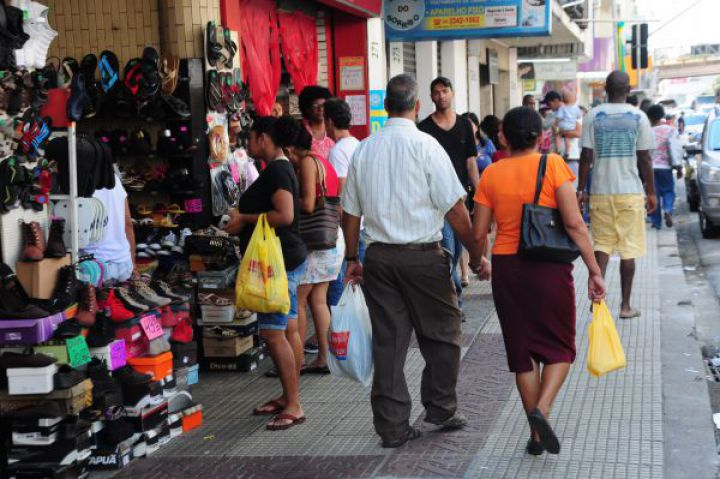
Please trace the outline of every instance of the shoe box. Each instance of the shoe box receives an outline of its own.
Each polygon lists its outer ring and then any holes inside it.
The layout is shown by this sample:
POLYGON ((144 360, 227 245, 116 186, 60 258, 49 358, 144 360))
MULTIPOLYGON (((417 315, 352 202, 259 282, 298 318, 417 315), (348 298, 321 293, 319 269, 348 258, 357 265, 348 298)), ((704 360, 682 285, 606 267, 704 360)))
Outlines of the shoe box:
POLYGON ((90 461, 84 461, 80 463, 67 466, 63 465, 25 463, 21 462, 9 465, 3 477, 10 479, 36 479, 40 478, 47 479, 90 479, 90 461))
POLYGON ((215 271, 201 271, 197 272, 197 276, 198 286, 200 289, 219 290, 231 288, 235 283, 238 267, 237 265, 233 265, 224 269, 215 271))
POLYGON ((133 357, 128 359, 127 362, 132 368, 141 373, 149 374, 153 374, 153 381, 158 381, 172 374, 173 364, 173 355, 170 351, 154 356, 133 357))
POLYGON ((186 303, 172 304, 165 306, 160 309, 160 321, 163 328, 172 328, 176 326, 184 320, 190 320, 191 318, 189 303, 185 302, 186 303))
POLYGON ((201 370, 205 372, 220 372, 224 371, 231 372, 250 372, 257 369, 264 356, 261 348, 253 348, 237 357, 231 358, 226 357, 222 358, 210 357, 206 357, 201 360, 200 365, 201 370))
POLYGON ((132 448, 120 445, 114 451, 106 451, 95 449, 89 459, 88 463, 88 467, 93 470, 116 470, 121 469, 128 465, 133 458, 132 453, 132 448))
POLYGON ((59 270, 63 267, 71 264, 71 260, 69 255, 61 258, 46 258, 36 262, 24 262, 20 261, 16 263, 16 274, 19 281, 29 296, 36 299, 51 299, 57 280, 59 270))
POLYGON ((216 336, 211 332, 203 331, 203 353, 206 358, 235 358, 243 354, 253 348, 254 344, 254 336, 248 336, 244 337, 240 336, 216 336))
POLYGON ((192 366, 197 364, 198 354, 198 346, 196 341, 190 341, 192 342, 185 343, 171 342, 171 350, 173 358, 172 361, 172 367, 176 370, 180 368, 192 366))
POLYGON ((166 422, 168 415, 168 400, 164 400, 158 404, 152 405, 142 408, 126 407, 127 418, 133 425, 136 432, 144 432, 156 428, 166 422))
POLYGON ((190 386, 198 384, 199 380, 199 365, 195 363, 195 365, 187 367, 182 367, 174 370, 174 376, 176 383, 176 387, 180 390, 186 390, 190 386))
POLYGON ((203 323, 229 323, 233 321, 236 313, 236 309, 234 305, 221 306, 209 305, 201 305, 200 308, 203 323))
POLYGON ((90 348, 90 355, 104 361, 109 371, 113 371, 127 365, 126 342, 122 339, 117 339, 107 345, 102 347, 90 348))
POLYGON ((55 359, 57 365, 69 364, 69 359, 67 347, 64 342, 56 341, 51 341, 45 344, 38 345, 33 348, 33 352, 47 355, 55 359))
POLYGON ((49 403, 56 403, 64 415, 76 415, 92 404, 92 393, 93 385, 91 379, 87 379, 69 389, 54 390, 48 394, 14 395, 10 395, 8 391, 0 390, 0 410, 5 412, 10 411, 16 411, 27 407, 47 405, 49 403))
POLYGON ((183 412, 182 424, 183 432, 186 433, 201 426, 203 421, 202 410, 202 405, 198 404, 191 407, 183 412))
POLYGON ((64 319, 62 314, 56 314, 45 318, 33 319, 18 319, 6 320, 0 319, 0 344, 9 345, 19 344, 32 345, 48 341, 52 336, 57 327, 64 319))
POLYGON ((114 324, 114 335, 116 339, 124 340, 126 351, 126 358, 131 358, 146 355, 149 349, 149 340, 143 331, 140 322, 140 318, 135 318, 131 320, 114 324))
POLYGON ((6 372, 8 380, 8 395, 22 395, 45 394, 52 392, 54 388, 54 376, 57 372, 58 368, 57 364, 54 363, 44 367, 8 368, 6 372))
POLYGON ((10 424, 13 446, 40 446, 53 444, 58 438, 61 431, 63 418, 42 418, 38 419, 32 419, 22 420, 14 419, 10 420, 10 424))
MULTIPOLYGON (((229 329, 241 336, 250 336, 256 334, 258 331, 257 315, 253 314, 252 316, 242 319, 236 318, 231 322, 216 325, 225 329, 229 329)), ((213 326, 215 323, 209 323, 200 319, 197 323, 200 326, 213 326)))

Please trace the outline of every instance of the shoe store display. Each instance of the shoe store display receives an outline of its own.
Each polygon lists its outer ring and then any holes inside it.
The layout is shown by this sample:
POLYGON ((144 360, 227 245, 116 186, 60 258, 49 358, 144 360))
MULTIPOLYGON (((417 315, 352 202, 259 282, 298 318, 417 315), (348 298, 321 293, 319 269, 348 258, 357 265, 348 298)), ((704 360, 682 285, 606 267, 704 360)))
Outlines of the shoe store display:
POLYGON ((153 304, 157 306, 164 306, 169 304, 172 302, 172 298, 167 297, 158 293, 150 287, 143 281, 134 281, 132 284, 133 289, 144 299, 149 301, 153 304))
POLYGON ((119 287, 114 289, 115 295, 122 303, 125 308, 131 311, 136 314, 148 311, 150 309, 149 305, 137 300, 135 295, 128 289, 123 287, 119 287))
POLYGON ((67 309, 78 301, 81 284, 77 277, 75 265, 69 265, 61 268, 58 273, 58 277, 56 283, 51 299, 49 301, 50 308, 55 312, 61 312, 67 309))
POLYGON ((48 311, 30 303, 30 299, 11 268, 6 263, 0 263, 0 319, 24 319, 43 318, 51 315, 48 311))
POLYGON ((190 300, 190 296, 186 295, 174 290, 165 282, 157 280, 151 283, 150 286, 155 292, 162 296, 170 298, 176 301, 186 302, 190 300))
POLYGON ((127 321, 135 317, 136 314, 142 311, 142 309, 129 308, 126 304, 126 301, 118 294, 117 289, 111 289, 105 302, 105 308, 109 311, 111 320, 114 322, 122 322, 127 321))

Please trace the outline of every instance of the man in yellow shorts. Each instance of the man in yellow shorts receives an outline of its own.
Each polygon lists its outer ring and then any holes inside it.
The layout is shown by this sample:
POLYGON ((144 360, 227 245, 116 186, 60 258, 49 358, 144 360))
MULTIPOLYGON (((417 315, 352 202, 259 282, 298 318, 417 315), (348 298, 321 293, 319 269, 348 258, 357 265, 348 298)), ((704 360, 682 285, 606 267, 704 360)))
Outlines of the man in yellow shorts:
POLYGON ((595 255, 604 275, 611 255, 617 252, 621 259, 620 269, 622 297, 620 317, 627 319, 639 317, 641 313, 632 307, 630 302, 635 270, 635 259, 644 256, 646 251, 646 236, 645 215, 654 211, 657 205, 651 156, 650 152, 654 147, 654 137, 647 115, 625 102, 630 89, 629 76, 624 72, 614 71, 607 77, 606 88, 608 102, 593 109, 587 114, 583 126, 581 160, 578 187, 578 194, 582 209, 587 199, 585 190, 592 164, 592 178, 590 202, 590 218, 592 225, 595 255))

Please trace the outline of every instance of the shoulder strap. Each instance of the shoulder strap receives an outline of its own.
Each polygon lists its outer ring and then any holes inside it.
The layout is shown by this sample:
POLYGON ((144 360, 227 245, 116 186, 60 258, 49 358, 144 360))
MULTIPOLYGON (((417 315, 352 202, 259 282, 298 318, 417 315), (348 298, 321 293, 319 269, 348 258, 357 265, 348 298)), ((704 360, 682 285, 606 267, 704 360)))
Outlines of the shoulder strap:
POLYGON ((314 155, 311 155, 311 157, 315 163, 316 167, 318 171, 318 182, 320 186, 320 191, 321 195, 320 196, 324 198, 326 195, 327 188, 326 183, 326 171, 324 166, 320 160, 314 155))
POLYGON ((534 203, 536 206, 539 202, 540 195, 541 193, 545 175, 547 163, 547 154, 543 154, 540 159, 539 163, 537 176, 536 181, 536 187, 534 199, 534 203))

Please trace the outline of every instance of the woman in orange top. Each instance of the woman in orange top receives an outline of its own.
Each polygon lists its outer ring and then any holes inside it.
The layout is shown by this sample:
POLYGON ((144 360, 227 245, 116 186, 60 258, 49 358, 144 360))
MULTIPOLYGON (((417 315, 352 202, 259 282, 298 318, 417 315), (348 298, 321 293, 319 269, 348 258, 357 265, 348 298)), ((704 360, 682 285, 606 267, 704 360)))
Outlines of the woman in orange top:
MULTIPOLYGON (((523 205, 533 202, 541 154, 536 152, 542 132, 542 121, 538 113, 526 106, 509 110, 502 123, 501 138, 508 147, 509 157, 488 167, 483 174, 475 196, 476 208, 474 236, 483 249, 487 241, 489 227, 494 217, 497 227, 497 234, 493 249, 492 266, 492 286, 494 299, 503 334, 510 370, 516 374, 516 383, 528 416, 531 432, 527 447, 528 454, 539 455, 545 450, 554 454, 559 453, 560 445, 547 419, 554 400, 565 380, 575 356, 575 291, 571 264, 546 262, 527 259, 518 253, 523 205)), ((550 154, 547 160, 547 168, 539 204, 559 210, 567 232, 581 250, 582 258, 589 270, 589 297, 596 301, 605 297, 606 287, 594 256, 590 236, 581 215, 573 185, 574 175, 559 155, 550 154)))

